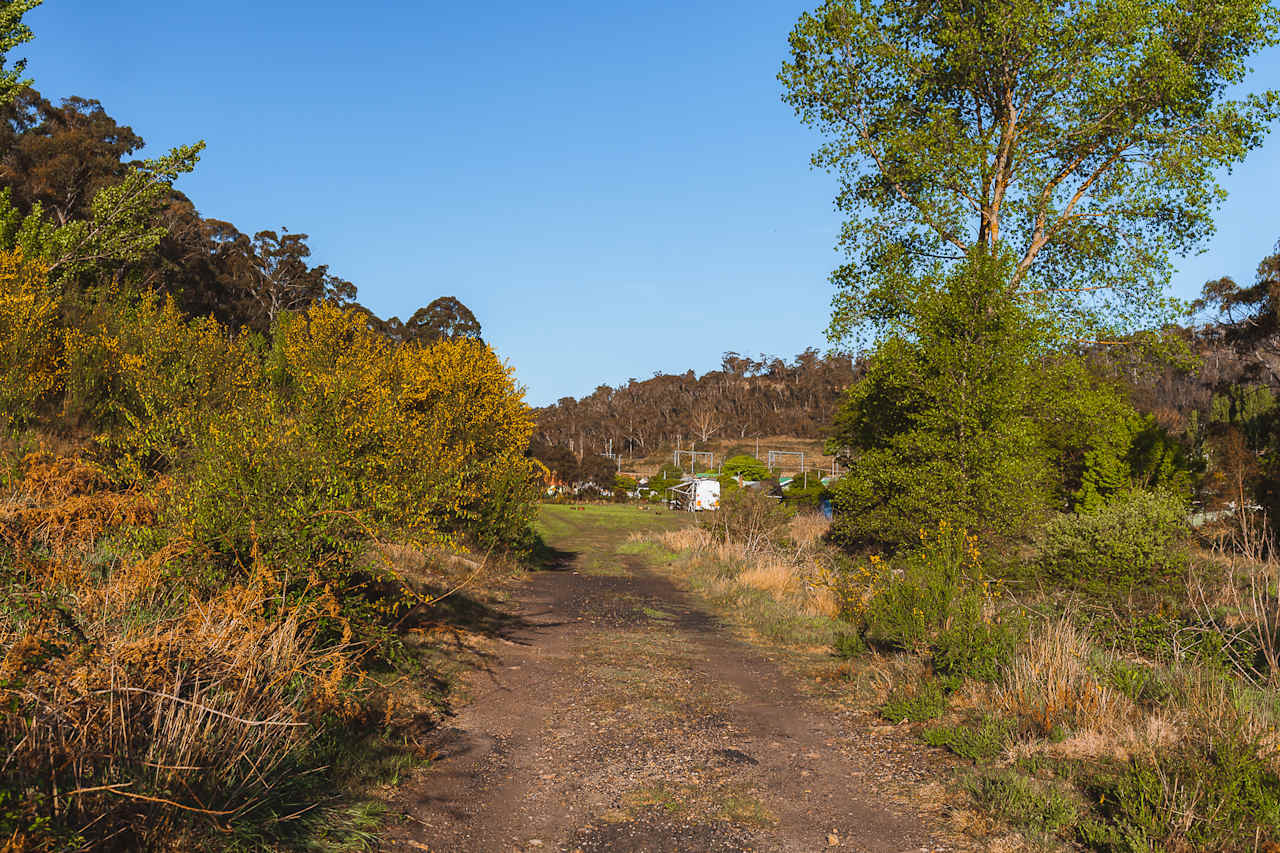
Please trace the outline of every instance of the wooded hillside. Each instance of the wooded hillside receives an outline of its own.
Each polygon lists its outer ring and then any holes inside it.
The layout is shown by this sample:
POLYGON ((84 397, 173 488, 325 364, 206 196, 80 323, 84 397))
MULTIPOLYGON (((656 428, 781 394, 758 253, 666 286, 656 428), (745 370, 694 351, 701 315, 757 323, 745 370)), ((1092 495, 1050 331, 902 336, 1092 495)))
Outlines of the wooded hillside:
POLYGON ((616 387, 601 385, 591 394, 580 399, 568 397, 537 411, 537 439, 542 443, 569 448, 580 454, 604 452, 612 440, 614 451, 635 457, 645 457, 667 443, 780 435, 819 439, 824 435, 841 394, 857 376, 858 367, 850 357, 837 354, 824 356, 811 348, 790 360, 762 355, 758 360, 731 352, 725 354, 720 368, 698 376, 691 370, 681 374, 658 374, 649 380, 632 380, 616 387))
MULTIPOLYGON (((282 228, 245 233, 232 223, 202 215, 188 197, 167 182, 139 181, 131 186, 126 179, 136 170, 155 171, 133 157, 146 143, 131 127, 118 123, 96 99, 74 96, 55 104, 32 88, 21 88, 7 103, 0 103, 0 182, 5 242, 23 241, 23 220, 44 222, 57 229, 91 221, 94 227, 78 241, 64 241, 66 256, 51 259, 51 270, 77 289, 90 289, 106 280, 167 294, 190 317, 210 316, 231 328, 267 333, 281 312, 305 309, 318 300, 356 309, 366 316, 370 328, 395 340, 431 341, 439 337, 480 337, 480 324, 457 298, 441 297, 403 321, 396 316, 384 321, 356 302, 357 285, 330 272, 327 265, 312 265, 308 235, 282 228), (130 215, 145 227, 144 240, 125 253, 110 238, 130 215), (100 191, 123 186, 114 209, 94 209, 100 191)), ((194 166, 194 150, 173 176, 194 166)))

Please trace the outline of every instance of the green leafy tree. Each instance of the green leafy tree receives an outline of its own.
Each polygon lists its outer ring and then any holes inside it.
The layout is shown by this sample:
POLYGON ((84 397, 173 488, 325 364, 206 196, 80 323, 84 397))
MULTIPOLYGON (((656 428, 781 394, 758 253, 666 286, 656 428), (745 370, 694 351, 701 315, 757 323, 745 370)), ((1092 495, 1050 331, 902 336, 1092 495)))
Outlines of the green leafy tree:
POLYGON ((1132 413, 1127 417, 1117 417, 1104 424, 1085 453, 1080 487, 1073 496, 1073 506, 1078 511, 1094 511, 1135 489, 1163 490, 1175 495, 1188 496, 1192 485, 1192 466, 1185 447, 1156 422, 1154 416, 1132 413))
POLYGON ((832 489, 837 514, 832 535, 846 545, 893 545, 914 539, 919 529, 945 520, 971 529, 1009 535, 1022 533, 1053 505, 1059 464, 1067 447, 1080 445, 1096 427, 1093 421, 1111 411, 1110 396, 1085 374, 1079 360, 1058 357, 1047 343, 1046 322, 1022 306, 1008 280, 1009 266, 978 252, 970 262, 926 282, 927 288, 913 308, 912 322, 900 324, 868 358, 865 377, 853 387, 837 413, 830 445, 844 456, 849 471, 832 489))
POLYGON ((178 177, 193 170, 205 145, 201 143, 177 147, 164 156, 132 167, 121 181, 98 190, 89 205, 88 218, 71 220, 62 225, 47 216, 38 201, 25 216, 14 205, 8 188, 0 192, 0 243, 5 248, 20 248, 27 257, 41 259, 54 280, 65 282, 94 270, 117 276, 125 267, 143 260, 159 243, 166 231, 158 215, 172 191, 172 185, 178 177))
POLYGON ((29 90, 30 81, 23 78, 26 59, 11 60, 8 53, 34 36, 22 18, 42 0, 0 0, 0 104, 5 110, 3 171, 7 182, 25 190, 22 207, 15 206, 12 189, 7 186, 0 194, 0 248, 21 250, 24 257, 42 262, 54 282, 61 284, 93 269, 118 275, 126 265, 135 264, 158 245, 165 231, 157 216, 177 177, 193 169, 204 143, 178 147, 162 157, 125 167, 119 160, 143 143, 130 129, 116 124, 95 101, 71 97, 57 109, 29 90))
POLYGON ((1106 432, 1101 436, 1095 446, 1085 452, 1081 477, 1081 485, 1074 495, 1074 508, 1083 511, 1090 511, 1100 508, 1111 497, 1124 494, 1131 485, 1130 470, 1124 455, 1132 438, 1129 421, 1115 421, 1113 429, 1106 432))
POLYGON ((0 104, 10 104, 23 89, 31 82, 22 78, 27 64, 25 58, 10 62, 8 55, 13 49, 31 40, 34 34, 22 19, 27 13, 41 4, 42 0, 0 0, 0 104))
POLYGON ((830 333, 835 340, 879 331, 912 306, 933 264, 962 262, 976 247, 1011 260, 1009 291, 1055 320, 1066 337, 1093 339, 1159 326, 1174 307, 1163 295, 1171 255, 1191 250, 1213 232, 1212 214, 1224 194, 1214 177, 1260 144, 1280 102, 1275 91, 1232 99, 1226 94, 1247 77, 1249 56, 1277 42, 1277 10, 1266 0, 1085 0, 1076 4, 1054 0, 829 0, 801 17, 790 38, 792 57, 780 74, 787 102, 827 139, 812 161, 840 176, 838 207, 848 218, 839 241, 851 260, 833 275, 838 290, 830 333))
POLYGON ((758 481, 767 479, 772 475, 765 463, 753 456, 743 454, 729 457, 724 463, 722 469, 723 474, 730 477, 741 477, 747 480, 758 481))
POLYGON ((978 0, 829 0, 801 18, 791 35, 791 58, 780 72, 787 102, 827 139, 812 161, 840 176, 838 207, 848 218, 839 240, 850 260, 833 275, 837 290, 829 334, 834 341, 880 342, 837 419, 835 440, 848 449, 853 469, 836 490, 837 534, 849 542, 901 542, 916 527, 940 518, 1004 533, 1021 533, 1039 513, 1066 496, 1067 467, 1078 470, 1106 420, 1131 416, 1114 392, 1089 377, 1075 351, 1078 344, 1137 339, 1152 343, 1180 306, 1164 296, 1172 256, 1195 248, 1212 232, 1212 215, 1224 194, 1214 177, 1260 144, 1280 105, 1275 91, 1232 99, 1226 93, 1247 77, 1249 56, 1277 42, 1278 12, 1267 0, 1125 0, 978 0))
POLYGON ((1213 396, 1210 403, 1209 422, 1216 425, 1232 425, 1240 429, 1252 450, 1263 450, 1274 433, 1276 415, 1276 399, 1270 388, 1257 385, 1235 385, 1213 396))

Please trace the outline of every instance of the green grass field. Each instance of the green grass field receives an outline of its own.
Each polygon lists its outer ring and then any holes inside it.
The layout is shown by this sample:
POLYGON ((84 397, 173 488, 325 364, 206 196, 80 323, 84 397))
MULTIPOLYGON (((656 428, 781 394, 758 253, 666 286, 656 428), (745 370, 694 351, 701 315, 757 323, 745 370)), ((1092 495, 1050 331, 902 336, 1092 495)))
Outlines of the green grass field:
POLYGON ((647 505, 621 504, 544 504, 539 509, 536 529, 550 550, 548 560, 570 553, 582 554, 582 568, 593 573, 615 573, 621 570, 616 556, 630 535, 637 532, 674 529, 694 523, 690 514, 647 505))

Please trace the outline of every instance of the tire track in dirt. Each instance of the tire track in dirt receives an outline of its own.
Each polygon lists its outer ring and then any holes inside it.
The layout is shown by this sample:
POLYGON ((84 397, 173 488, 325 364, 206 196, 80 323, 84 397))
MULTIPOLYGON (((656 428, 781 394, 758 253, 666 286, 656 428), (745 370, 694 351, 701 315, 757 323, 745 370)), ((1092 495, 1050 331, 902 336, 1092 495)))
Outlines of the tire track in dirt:
POLYGON ((886 793, 879 782, 895 771, 851 726, 802 692, 792 677, 758 650, 737 639, 687 595, 632 556, 618 558, 626 572, 601 575, 578 570, 587 563, 579 553, 554 569, 536 573, 517 595, 511 628, 496 641, 491 665, 472 679, 470 701, 450 724, 434 734, 435 763, 399 790, 392 807, 408 817, 388 830, 382 849, 444 851, 620 851, 895 851, 947 849, 921 816, 886 793))

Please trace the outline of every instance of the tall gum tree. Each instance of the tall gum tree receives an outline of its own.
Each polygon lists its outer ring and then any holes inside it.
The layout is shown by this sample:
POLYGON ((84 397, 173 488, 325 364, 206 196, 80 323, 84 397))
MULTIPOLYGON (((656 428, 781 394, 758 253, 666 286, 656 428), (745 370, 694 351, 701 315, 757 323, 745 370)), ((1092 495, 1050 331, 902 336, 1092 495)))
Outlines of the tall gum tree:
POLYGON ((1172 256, 1196 250, 1213 231, 1212 216, 1224 194, 1214 174, 1239 162, 1260 143, 1277 114, 1277 92, 1229 96, 1247 77, 1249 56, 1277 42, 1277 9, 1264 0, 830 0, 801 18, 790 36, 791 56, 779 75, 788 104, 826 139, 812 162, 840 176, 837 207, 847 218, 839 240, 849 260, 832 275, 837 288, 829 336, 838 342, 900 329, 925 281, 979 249, 1009 261, 1009 285, 1031 309, 1053 319, 1065 339, 1086 340, 1116 337, 1166 321, 1173 303, 1164 297, 1172 256))
POLYGON ((42 0, 0 0, 0 104, 10 104, 31 81, 22 78, 28 62, 24 59, 10 59, 9 54, 12 50, 33 39, 33 32, 23 19, 26 14, 41 4, 42 0))

